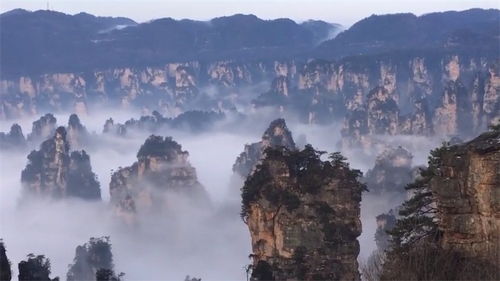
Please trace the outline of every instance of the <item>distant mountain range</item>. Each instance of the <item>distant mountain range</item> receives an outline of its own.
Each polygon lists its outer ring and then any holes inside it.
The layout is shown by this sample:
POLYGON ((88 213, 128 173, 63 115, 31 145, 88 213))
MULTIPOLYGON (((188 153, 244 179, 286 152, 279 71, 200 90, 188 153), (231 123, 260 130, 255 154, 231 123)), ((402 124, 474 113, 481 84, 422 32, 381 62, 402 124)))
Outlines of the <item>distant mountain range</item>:
POLYGON ((374 54, 399 50, 445 49, 485 50, 496 52, 500 47, 500 10, 473 9, 459 12, 432 13, 418 17, 412 14, 373 15, 358 22, 332 39, 342 29, 341 25, 311 20, 300 24, 288 19, 263 20, 253 15, 237 15, 215 18, 209 21, 179 20, 164 18, 142 23, 137 23, 127 18, 98 17, 84 13, 69 15, 60 12, 41 10, 33 12, 18 9, 0 14, 1 56, 0 68, 2 76, 13 76, 54 72, 70 72, 117 67, 152 66, 172 62, 237 60, 242 61, 271 59, 275 60, 295 58, 323 58, 328 59, 363 54, 374 54))
POLYGON ((409 13, 385 15, 373 15, 356 23, 350 28, 331 40, 323 42, 316 50, 318 56, 339 58, 345 56, 386 52, 408 49, 412 50, 421 49, 476 49, 498 52, 500 48, 500 11, 495 9, 484 10, 480 9, 472 9, 459 12, 453 11, 427 14, 419 17, 409 13))
POLYGON ((230 58, 246 58, 257 59, 281 57, 285 58, 310 50, 323 40, 328 39, 330 35, 339 31, 341 25, 312 20, 299 24, 289 19, 263 20, 253 15, 243 15, 239 14, 227 17, 215 18, 209 21, 179 20, 165 18, 139 24, 127 18, 96 17, 85 13, 69 15, 58 12, 41 10, 33 12, 17 9, 0 15, 1 49, 1 67, 3 75, 12 75, 59 71, 74 71, 122 66, 155 65, 171 61, 229 59, 230 58))

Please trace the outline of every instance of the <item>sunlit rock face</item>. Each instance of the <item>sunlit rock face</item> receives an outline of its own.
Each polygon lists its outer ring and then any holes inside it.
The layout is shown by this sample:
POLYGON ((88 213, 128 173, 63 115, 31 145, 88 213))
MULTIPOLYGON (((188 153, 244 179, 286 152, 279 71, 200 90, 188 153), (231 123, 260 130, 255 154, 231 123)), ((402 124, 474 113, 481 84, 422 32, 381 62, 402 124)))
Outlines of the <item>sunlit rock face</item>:
POLYGON ((76 247, 73 263, 69 265, 69 269, 67 275, 67 281, 87 281, 96 280, 96 273, 100 270, 113 270, 114 268, 112 251, 109 237, 103 237, 99 238, 91 238, 88 243, 83 244, 76 247))
POLYGON ((252 280, 359 280, 357 257, 360 248, 357 239, 361 232, 360 209, 361 192, 365 186, 357 180, 361 173, 356 170, 352 170, 339 154, 332 155, 331 161, 321 161, 320 153, 308 145, 303 151, 290 150, 283 148, 267 149, 267 155, 248 178, 242 190, 242 216, 249 228, 252 241, 252 280))
POLYGON ((244 178, 249 175, 263 157, 265 149, 269 147, 285 147, 291 150, 296 149, 295 143, 292 137, 292 134, 288 128, 284 119, 277 119, 272 121, 264 133, 260 142, 245 145, 244 150, 238 157, 233 166, 233 171, 244 178))
POLYGON ((463 144, 452 146, 441 154, 439 166, 439 174, 432 178, 430 185, 438 211, 438 226, 443 233, 442 244, 444 248, 451 249, 461 253, 467 257, 481 257, 498 261, 500 250, 500 198, 499 194, 500 180, 500 134, 498 130, 486 133, 469 142, 463 144))
POLYGON ((45 141, 40 145, 40 149, 32 151, 28 156, 29 161, 26 167, 22 172, 21 179, 26 196, 38 196, 56 198, 75 197, 92 200, 101 200, 100 187, 95 174, 91 171, 90 158, 85 151, 73 151, 70 155, 70 146, 67 137, 67 133, 65 127, 58 127, 53 137, 45 141))
POLYGON ((0 150, 21 149, 26 148, 27 143, 21 128, 18 124, 13 124, 10 129, 9 133, 0 132, 0 150))
POLYGON ((122 168, 113 173, 110 184, 110 189, 111 201, 118 215, 122 215, 126 220, 135 218, 135 213, 147 213, 156 210, 168 209, 168 205, 167 201, 169 194, 180 194, 200 204, 207 204, 208 198, 203 186, 198 182, 195 168, 191 166, 188 160, 188 151, 183 151, 181 146, 170 137, 165 137, 151 135, 144 143, 137 154, 138 161, 134 162, 131 166, 122 168))
POLYGON ((412 165, 413 156, 409 151, 402 147, 398 147, 396 148, 391 148, 384 151, 384 152, 377 156, 374 167, 367 172, 364 179, 370 191, 375 194, 396 193, 405 194, 406 192, 404 188, 407 184, 414 180, 415 169, 412 165))

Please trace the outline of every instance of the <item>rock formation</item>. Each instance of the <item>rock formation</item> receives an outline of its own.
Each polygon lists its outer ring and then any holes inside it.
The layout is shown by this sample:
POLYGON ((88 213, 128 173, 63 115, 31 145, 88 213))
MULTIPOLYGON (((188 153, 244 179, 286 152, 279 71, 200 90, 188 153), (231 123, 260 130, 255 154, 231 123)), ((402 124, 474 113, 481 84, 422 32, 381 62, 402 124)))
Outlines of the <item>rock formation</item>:
POLYGON ((128 167, 122 168, 113 173, 110 184, 110 188, 111 202, 119 214, 122 214, 128 218, 135 213, 147 212, 156 209, 161 209, 167 207, 166 201, 168 197, 168 192, 173 192, 182 194, 190 198, 199 203, 206 202, 208 199, 203 186, 198 182, 195 169, 190 164, 188 160, 188 151, 183 151, 181 146, 170 137, 165 137, 151 135, 140 148, 137 154, 137 161, 128 167))
POLYGON ((244 178, 249 175, 262 158, 263 156, 263 152, 269 147, 285 147, 291 150, 297 149, 296 147, 291 133, 287 127, 284 119, 277 119, 272 121, 264 133, 260 142, 245 145, 244 150, 238 157, 233 166, 233 172, 237 173, 244 178))
POLYGON ((377 250, 381 252, 389 248, 390 244, 390 237, 388 232, 394 228, 396 221, 396 217, 391 209, 388 213, 384 213, 377 216, 376 217, 377 228, 375 234, 375 241, 377 246, 377 250))
POLYGON ((31 134, 28 135, 28 140, 33 141, 41 141, 45 140, 54 134, 57 124, 57 120, 52 114, 48 113, 41 117, 37 120, 33 122, 31 134))
POLYGON ((500 199, 499 195, 500 187, 500 130, 495 130, 483 134, 471 141, 460 145, 451 146, 440 154, 439 173, 431 179, 430 185, 438 211, 438 227, 443 232, 442 245, 445 249, 451 249, 469 257, 480 257, 498 261, 500 250, 500 199))
POLYGON ((358 264, 356 259, 359 252, 359 245, 357 238, 361 232, 360 210, 361 192, 366 187, 357 180, 361 172, 350 169, 344 158, 338 153, 331 154, 330 161, 322 161, 320 157, 322 153, 315 150, 308 144, 303 151, 290 150, 284 147, 267 149, 265 157, 252 174, 248 177, 242 190, 242 217, 249 227, 252 243, 252 280, 359 280, 358 264))
POLYGON ((0 149, 6 150, 15 149, 19 149, 26 148, 26 140, 23 134, 22 129, 18 124, 13 124, 11 127, 9 132, 7 133, 0 132, 0 149))
POLYGON ((404 194, 406 193, 404 187, 414 179, 416 171, 412 164, 413 155, 403 147, 400 146, 396 148, 389 148, 377 156, 374 167, 372 169, 368 170, 364 178, 370 192, 377 194, 395 193, 404 194))
MULTIPOLYGON (((113 256, 111 250, 111 245, 109 241, 109 237, 103 237, 99 238, 91 238, 88 243, 76 247, 74 262, 69 266, 69 270, 67 274, 67 281, 82 281, 99 280, 106 279, 102 276, 96 277, 99 270, 107 270, 113 272, 114 267, 113 260, 113 256)), ((105 271, 102 271, 100 275, 104 275, 105 271)))
POLYGON ((100 200, 100 185, 91 169, 89 156, 83 151, 75 151, 70 154, 70 148, 65 128, 60 126, 56 131, 53 137, 43 142, 40 146, 40 150, 33 150, 28 156, 29 162, 26 167, 22 172, 21 179, 26 195, 48 196, 53 198, 76 197, 87 199, 93 199, 100 200))
POLYGON ((32 254, 27 255, 27 260, 21 261, 18 265, 18 280, 21 281, 56 281, 60 279, 57 277, 53 279, 50 278, 51 270, 50 260, 44 256, 40 255, 36 256, 32 254))
POLYGON ((113 119, 106 120, 103 130, 103 133, 122 137, 131 132, 154 134, 162 130, 171 128, 174 129, 188 130, 194 133, 197 133, 205 131, 215 124, 215 122, 222 120, 225 116, 223 113, 211 111, 210 112, 193 110, 184 112, 173 118, 169 118, 165 117, 157 111, 153 111, 150 115, 144 115, 137 119, 132 118, 128 120, 123 124, 115 123, 113 119))
POLYGON ((382 270, 382 280, 402 279, 407 280, 497 280, 500 272, 499 260, 500 246, 499 232, 500 225, 499 216, 500 212, 498 195, 500 163, 500 125, 468 142, 454 145, 446 144, 432 151, 426 168, 421 170, 420 176, 406 188, 413 190, 413 196, 402 204, 395 226, 390 233, 392 243, 382 270))
POLYGON ((11 266, 10 262, 7 257, 6 252, 5 246, 2 240, 0 240, 0 281, 10 281, 12 277, 11 266))
POLYGON ((74 149, 81 149, 89 140, 89 134, 85 127, 81 124, 79 117, 75 114, 71 114, 68 121, 67 132, 67 138, 71 148, 74 149))

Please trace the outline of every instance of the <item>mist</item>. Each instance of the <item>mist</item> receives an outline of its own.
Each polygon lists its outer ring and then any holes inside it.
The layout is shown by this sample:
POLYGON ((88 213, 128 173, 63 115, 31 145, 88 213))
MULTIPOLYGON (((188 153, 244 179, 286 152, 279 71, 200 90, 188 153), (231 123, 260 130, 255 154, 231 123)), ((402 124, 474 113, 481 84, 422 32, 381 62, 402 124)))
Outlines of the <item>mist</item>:
MULTIPOLYGON (((30 152, 0 151, 0 175, 2 179, 0 183, 1 221, 0 235, 6 244, 7 254, 12 264, 13 276, 17 276, 17 264, 30 253, 43 254, 51 260, 52 275, 65 279, 69 263, 73 261, 76 246, 85 243, 91 237, 110 236, 116 272, 125 272, 125 280, 183 280, 188 275, 206 280, 246 280, 245 266, 250 263, 251 241, 247 227, 239 217, 240 205, 240 189, 244 180, 233 174, 232 167, 236 158, 243 150, 245 144, 259 141, 263 133, 273 119, 283 115, 275 111, 265 109, 249 114, 244 120, 235 120, 229 115, 206 132, 196 133, 180 129, 161 128, 155 135, 170 136, 189 152, 189 161, 196 169, 198 180, 205 188, 212 204, 208 208, 194 204, 183 195, 168 193, 167 206, 164 212, 143 214, 137 226, 126 225, 114 216, 109 203, 109 185, 112 172, 120 167, 130 166, 136 159, 137 151, 150 134, 145 132, 132 132, 125 137, 101 135, 104 120, 112 117, 116 123, 141 116, 138 112, 112 112, 80 116, 83 125, 97 138, 98 142, 84 148, 90 155, 93 170, 97 175, 101 185, 102 202, 90 202, 74 199, 56 201, 50 200, 31 201, 23 199, 20 178, 20 174, 27 162, 26 156, 30 152)), ((341 123, 324 126, 303 124, 293 116, 284 116, 298 146, 311 143, 317 149, 330 153, 339 150, 341 123)), ((374 235, 376 229, 375 216, 396 206, 400 202, 390 202, 382 197, 364 193, 361 205, 362 234, 358 239, 361 245, 360 261, 366 259, 375 248, 374 235)), ((392 146, 402 145, 414 154, 414 165, 425 164, 428 151, 442 140, 437 139, 406 137, 381 138, 381 141, 392 146)), ((353 149, 343 151, 352 167, 365 172, 373 166, 377 151, 369 152, 353 149)), ((31 131, 31 123, 39 116, 14 121, 21 125, 25 136, 31 131)), ((66 125, 69 114, 57 114, 58 125, 66 125)), ((13 122, 0 122, 0 128, 5 131, 13 122)))

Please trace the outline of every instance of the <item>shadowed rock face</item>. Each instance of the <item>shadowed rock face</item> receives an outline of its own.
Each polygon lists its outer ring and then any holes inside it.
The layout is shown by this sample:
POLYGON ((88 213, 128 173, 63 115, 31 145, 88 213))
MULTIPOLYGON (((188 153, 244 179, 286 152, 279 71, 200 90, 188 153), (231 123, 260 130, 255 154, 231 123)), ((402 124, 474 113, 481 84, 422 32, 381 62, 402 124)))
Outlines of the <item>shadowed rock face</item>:
POLYGON ((173 192, 182 194, 198 202, 206 202, 208 199, 203 186, 198 182, 195 169, 190 164, 188 160, 188 151, 183 151, 181 146, 170 137, 165 137, 151 135, 144 143, 137 154, 138 161, 129 167, 121 168, 112 175, 110 186, 111 201, 118 213, 128 216, 136 212, 145 212, 150 211, 154 208, 166 208, 167 192, 173 192))
POLYGON ((360 209, 361 193, 365 186, 357 180, 361 173, 356 170, 351 170, 340 154, 333 154, 330 161, 321 161, 320 153, 308 145, 301 151, 289 150, 285 148, 268 149, 265 157, 246 181, 242 191, 242 217, 247 224, 251 235, 253 253, 252 280, 359 280, 357 257, 359 250, 357 238, 361 234, 360 209))
POLYGON ((469 257, 483 257, 498 261, 500 250, 500 198, 499 194, 500 180, 500 131, 498 130, 486 133, 469 142, 459 145, 451 146, 441 154, 439 166, 440 173, 431 180, 431 188, 438 210, 438 227, 443 233, 442 244, 444 248, 451 249, 469 257))
POLYGON ((48 196, 53 198, 76 197, 87 199, 101 199, 100 192, 100 186, 95 174, 91 171, 90 159, 85 151, 75 151, 70 154, 70 148, 65 127, 58 127, 53 137, 43 142, 40 146, 40 150, 34 150, 28 156, 29 162, 26 167, 22 172, 21 179, 26 195, 48 196))
POLYGON ((238 157, 233 167, 233 172, 237 173, 244 178, 249 175, 258 163, 263 158, 263 152, 269 147, 285 147, 292 150, 296 149, 295 143, 284 119, 277 119, 272 121, 264 133, 260 142, 254 143, 249 145, 245 145, 244 150, 238 157))
POLYGON ((76 247, 75 254, 74 263, 69 266, 69 270, 67 274, 67 281, 85 281, 96 280, 96 275, 99 269, 112 271, 114 267, 113 260, 113 255, 111 251, 111 245, 109 241, 109 237, 103 237, 99 238, 91 238, 88 243, 76 247))
POLYGON ((0 132, 0 149, 19 149, 26 148, 26 140, 23 134, 22 129, 18 124, 13 124, 11 127, 9 132, 7 133, 0 132))

